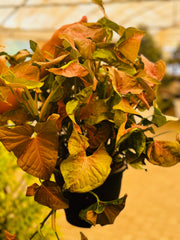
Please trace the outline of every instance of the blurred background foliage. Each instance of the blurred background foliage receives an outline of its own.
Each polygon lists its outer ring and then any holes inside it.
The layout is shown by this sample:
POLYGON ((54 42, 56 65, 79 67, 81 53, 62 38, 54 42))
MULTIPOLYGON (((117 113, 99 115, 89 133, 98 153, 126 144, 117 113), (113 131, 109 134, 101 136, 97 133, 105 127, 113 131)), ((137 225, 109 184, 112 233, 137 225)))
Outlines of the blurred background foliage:
MULTIPOLYGON (((27 185, 32 184, 34 181, 33 177, 27 174, 24 174, 17 165, 15 157, 12 153, 8 152, 0 142, 0 175, 1 179, 0 184, 0 204, 1 208, 0 215, 0 240, 4 240, 4 230, 17 235, 17 240, 24 240, 29 238, 39 227, 41 222, 48 212, 50 210, 47 208, 42 206, 35 202, 33 198, 29 198, 25 196, 26 190, 27 185)), ((42 229, 44 234, 38 233, 32 240, 49 239, 53 239, 53 233, 49 223, 42 229), (45 234, 46 238, 43 237, 45 234)))

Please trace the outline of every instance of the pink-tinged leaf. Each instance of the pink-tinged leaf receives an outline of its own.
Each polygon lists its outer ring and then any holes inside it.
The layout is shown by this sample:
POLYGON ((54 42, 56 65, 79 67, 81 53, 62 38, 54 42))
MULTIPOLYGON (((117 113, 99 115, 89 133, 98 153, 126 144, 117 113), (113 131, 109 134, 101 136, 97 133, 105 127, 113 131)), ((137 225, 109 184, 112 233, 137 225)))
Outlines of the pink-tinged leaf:
POLYGON ((144 32, 134 28, 130 27, 125 30, 118 44, 117 48, 120 53, 129 60, 134 63, 137 58, 141 41, 142 37, 146 34, 144 32))
POLYGON ((55 47, 58 46, 62 46, 62 43, 64 39, 68 42, 69 42, 71 47, 75 48, 75 46, 74 41, 80 39, 91 39, 96 42, 101 41, 104 39, 105 35, 105 31, 100 24, 93 23, 91 24, 86 23, 87 18, 83 17, 81 21, 71 24, 65 25, 56 31, 48 42, 45 43, 41 49, 44 57, 49 58, 53 58, 55 54, 55 47))
POLYGON ((161 81, 165 73, 166 67, 165 62, 162 60, 160 60, 155 63, 154 63, 150 61, 145 57, 142 55, 141 54, 141 59, 144 64, 144 68, 147 74, 153 78, 157 79, 157 80, 161 81))
POLYGON ((169 167, 174 165, 180 162, 180 143, 176 141, 154 141, 150 146, 148 149, 147 153, 148 155, 148 160, 153 164, 165 167, 169 167))
POLYGON ((130 93, 135 94, 139 94, 141 93, 143 89, 142 88, 138 83, 138 82, 135 77, 117 69, 112 67, 108 67, 110 79, 111 79, 114 90, 119 94, 125 94, 130 93))
POLYGON ((55 182, 49 181, 44 181, 40 187, 36 190, 34 198, 38 203, 42 205, 47 206, 52 209, 55 210, 61 209, 65 209, 69 207, 67 198, 65 199, 62 193, 61 189, 55 182))
POLYGON ((83 77, 89 74, 88 70, 81 65, 75 62, 73 62, 71 63, 66 66, 64 66, 60 68, 50 68, 48 71, 53 73, 57 75, 59 75, 70 78, 73 77, 83 77))

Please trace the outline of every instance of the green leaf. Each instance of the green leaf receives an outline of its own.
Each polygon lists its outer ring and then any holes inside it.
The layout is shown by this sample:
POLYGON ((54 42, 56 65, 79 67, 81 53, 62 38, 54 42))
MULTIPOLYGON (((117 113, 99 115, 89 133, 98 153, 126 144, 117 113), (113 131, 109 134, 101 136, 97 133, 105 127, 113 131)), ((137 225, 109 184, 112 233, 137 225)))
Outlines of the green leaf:
POLYGON ((167 119, 166 118, 162 113, 159 108, 154 107, 154 112, 152 122, 153 123, 157 126, 159 127, 165 124, 166 122, 167 124, 167 119))
MULTIPOLYGON (((96 150, 92 155, 88 156, 86 156, 86 152, 82 151, 75 155, 70 155, 67 159, 63 160, 60 166, 60 169, 63 176, 65 182, 64 187, 64 189, 66 189, 72 192, 77 192, 81 193, 90 191, 102 185, 108 176, 111 170, 110 166, 112 161, 112 159, 108 154, 105 149, 106 148, 102 146, 96 150)), ((71 140, 71 145, 77 142, 73 143, 71 140)), ((69 148, 72 146, 68 146, 69 148)))
POLYGON ((37 43, 35 41, 31 40, 29 41, 30 45, 30 49, 31 48, 33 52, 35 52, 37 47, 37 43))
POLYGON ((66 107, 66 111, 71 120, 76 124, 75 114, 78 109, 79 109, 82 104, 85 104, 92 93, 92 86, 89 86, 89 87, 82 89, 77 95, 76 93, 75 99, 71 100, 72 101, 67 102, 66 107))
POLYGON ((113 51, 112 51, 108 49, 97 49, 92 55, 93 59, 96 60, 101 60, 106 62, 109 63, 109 64, 117 61, 117 59, 113 51))
POLYGON ((148 161, 152 163, 153 164, 165 167, 169 167, 174 165, 180 162, 180 143, 176 141, 154 141, 149 147, 147 153, 148 157, 148 161))
POLYGON ((125 28, 112 21, 105 17, 101 18, 98 22, 102 24, 105 28, 107 27, 111 29, 117 33, 121 35, 121 34, 124 32, 125 28))
POLYGON ((134 128, 127 133, 122 136, 117 143, 117 148, 121 151, 127 151, 130 155, 131 153, 131 161, 133 157, 135 159, 136 159, 145 151, 146 147, 146 137, 144 133, 141 129, 135 128, 134 128), (133 149, 133 152, 130 150, 133 149))
POLYGON ((96 203, 90 206, 86 209, 81 211, 79 215, 82 219, 86 221, 92 225, 100 224, 102 226, 109 224, 113 224, 116 218, 123 209, 125 205, 125 200, 126 202, 127 195, 123 195, 125 196, 121 198, 116 200, 105 202, 96 203), (100 211, 98 210, 99 208, 100 206, 100 211))
POLYGON ((28 88, 29 89, 39 88, 43 86, 44 83, 43 83, 39 81, 33 81, 26 79, 17 77, 13 74, 5 74, 0 76, 6 83, 7 84, 13 87, 14 87, 21 85, 22 88, 23 86, 28 88))
POLYGON ((79 101, 75 99, 72 100, 68 102, 67 101, 66 107, 66 111, 69 117, 73 122, 74 123, 76 124, 75 113, 78 109, 79 107, 79 101))

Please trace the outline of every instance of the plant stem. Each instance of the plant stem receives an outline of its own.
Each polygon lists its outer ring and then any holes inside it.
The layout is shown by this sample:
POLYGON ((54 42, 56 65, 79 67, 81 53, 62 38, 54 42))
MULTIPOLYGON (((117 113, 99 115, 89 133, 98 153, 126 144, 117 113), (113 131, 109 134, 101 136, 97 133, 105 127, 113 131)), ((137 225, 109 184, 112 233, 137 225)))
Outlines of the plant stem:
MULTIPOLYGON (((52 209, 49 213, 40 224, 40 228, 41 230, 48 219, 53 213, 53 211, 52 209)), ((33 235, 28 239, 31 240, 32 240, 38 232, 39 231, 35 231, 33 235)))

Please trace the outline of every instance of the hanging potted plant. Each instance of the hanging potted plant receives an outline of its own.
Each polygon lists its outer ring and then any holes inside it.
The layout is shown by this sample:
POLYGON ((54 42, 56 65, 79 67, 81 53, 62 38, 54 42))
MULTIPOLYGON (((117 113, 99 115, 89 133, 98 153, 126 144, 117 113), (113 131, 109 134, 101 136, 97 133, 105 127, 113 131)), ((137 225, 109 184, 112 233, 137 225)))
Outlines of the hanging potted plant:
POLYGON ((166 123, 167 119, 160 111, 156 103, 156 91, 165 72, 165 63, 161 60, 153 64, 142 55, 138 56, 140 42, 145 33, 135 28, 125 28, 113 22, 105 16, 95 23, 88 23, 86 16, 79 22, 63 26, 40 48, 37 43, 30 41, 31 53, 25 49, 13 56, 1 51, 0 68, 0 94, 1 98, 0 113, 0 140, 9 151, 13 151, 17 159, 17 164, 26 172, 41 180, 41 184, 36 183, 27 188, 27 196, 34 196, 35 201, 50 208, 54 211, 61 209, 65 209, 67 220, 74 225, 84 227, 89 227, 96 224, 104 225, 113 223, 116 217, 125 206, 126 195, 119 198, 122 175, 128 165, 137 168, 144 168, 146 160, 154 164, 167 167, 174 165, 180 161, 180 146, 178 136, 176 141, 158 141, 148 136, 147 132, 154 134, 153 125, 160 126, 166 123), (149 109, 154 110, 150 117, 144 114, 149 109), (112 41, 114 32, 118 38, 112 41), (10 67, 6 64, 8 60, 10 67))

